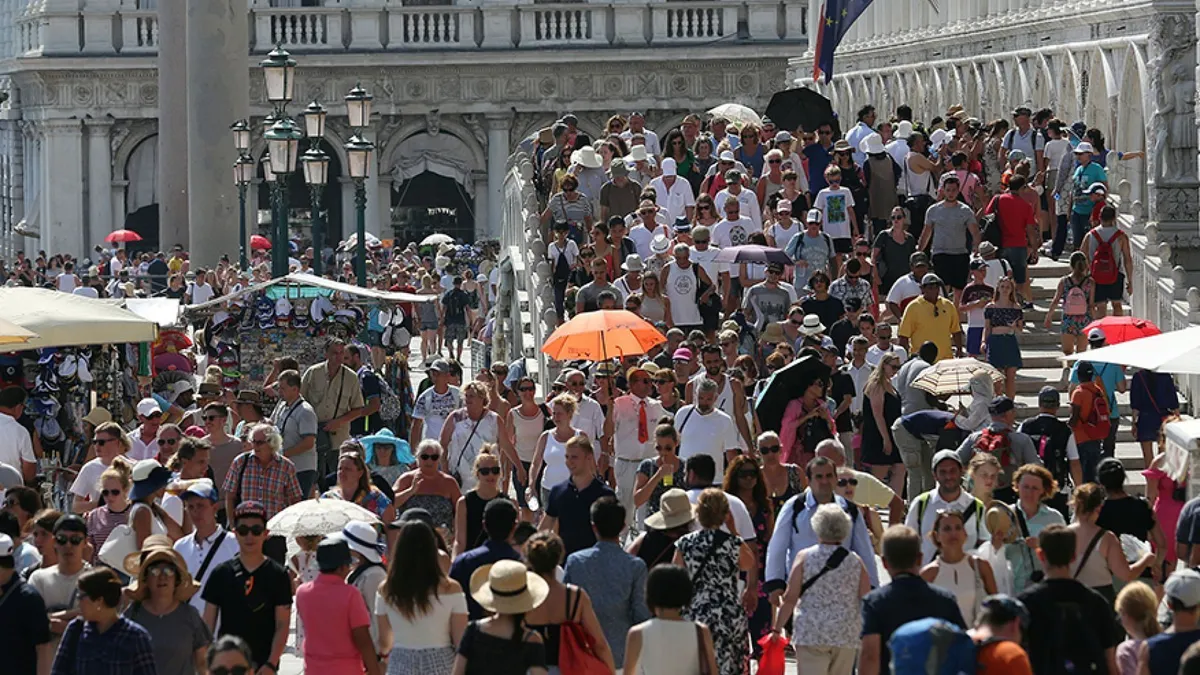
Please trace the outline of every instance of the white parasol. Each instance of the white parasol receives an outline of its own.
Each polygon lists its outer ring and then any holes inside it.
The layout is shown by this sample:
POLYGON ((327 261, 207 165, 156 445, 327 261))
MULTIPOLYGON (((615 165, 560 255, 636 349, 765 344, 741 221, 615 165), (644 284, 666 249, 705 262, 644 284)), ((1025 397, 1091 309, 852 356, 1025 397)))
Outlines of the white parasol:
POLYGON ((435 233, 429 235, 420 242, 420 246, 437 246, 444 243, 450 244, 454 244, 454 239, 448 235, 441 233, 435 233))
POLYGON ((760 127, 762 126, 761 117, 752 109, 744 105, 733 103, 725 103, 717 106, 709 110, 708 114, 713 117, 722 117, 740 129, 750 124, 760 127))
POLYGON ((355 503, 338 499, 327 498, 302 501, 287 508, 275 515, 267 524, 268 529, 272 535, 279 535, 287 537, 326 535, 340 532, 347 523, 354 521, 361 521, 377 525, 381 524, 380 519, 373 513, 355 503))

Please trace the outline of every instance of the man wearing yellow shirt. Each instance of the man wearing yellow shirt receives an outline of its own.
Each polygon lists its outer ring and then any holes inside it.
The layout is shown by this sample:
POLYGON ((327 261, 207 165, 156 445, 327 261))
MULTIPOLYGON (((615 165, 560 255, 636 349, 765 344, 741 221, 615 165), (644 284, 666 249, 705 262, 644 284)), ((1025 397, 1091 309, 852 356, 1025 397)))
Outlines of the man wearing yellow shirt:
POLYGON ((940 295, 943 285, 942 281, 936 274, 928 273, 921 280, 921 296, 913 301, 905 308, 899 330, 899 345, 907 350, 914 344, 921 345, 929 340, 938 346, 938 360, 961 357, 963 348, 963 335, 959 315, 953 303, 940 295))

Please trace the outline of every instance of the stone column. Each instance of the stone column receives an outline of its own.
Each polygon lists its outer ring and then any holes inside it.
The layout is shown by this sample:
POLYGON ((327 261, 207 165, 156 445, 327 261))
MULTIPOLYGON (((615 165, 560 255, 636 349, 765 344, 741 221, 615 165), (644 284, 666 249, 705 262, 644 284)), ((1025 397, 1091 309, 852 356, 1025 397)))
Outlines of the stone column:
POLYGON ((112 126, 112 119, 85 119, 85 126, 88 132, 87 145, 88 189, 87 226, 86 231, 88 245, 99 241, 110 232, 119 228, 111 221, 112 211, 111 197, 112 167, 109 137, 112 126))
MULTIPOLYGON (((187 108, 188 222, 197 224, 195 228, 189 228, 189 248, 196 265, 207 267, 215 265, 222 253, 236 255, 238 248, 238 197, 229 168, 237 157, 227 128, 234 120, 248 116, 249 75, 247 54, 248 38, 246 0, 187 0, 187 108)), ((171 162, 178 158, 160 157, 160 162, 171 162)))
POLYGON ((489 229, 485 230, 476 227, 476 238, 479 239, 502 236, 502 223, 497 221, 491 221, 491 214, 493 209, 503 217, 503 203, 498 207, 493 207, 492 202, 502 199, 502 194, 498 192, 494 195, 488 193, 488 172, 481 170, 475 170, 470 173, 470 179, 472 183, 474 202, 472 206, 476 224, 480 223, 481 218, 489 218, 488 224, 489 229))
POLYGON ((44 148, 45 166, 43 172, 43 221, 41 225, 41 246, 48 252, 69 253, 83 258, 93 243, 85 240, 84 224, 86 217, 82 191, 78 187, 84 184, 83 165, 83 142, 82 127, 79 120, 53 120, 42 123, 45 135, 44 148))
MULTIPOLYGON (((127 215, 126 205, 127 201, 127 189, 129 184, 128 180, 121 179, 112 181, 109 191, 110 195, 111 222, 113 230, 119 229, 123 229, 127 215)), ((162 224, 160 221, 160 244, 161 242, 162 224)), ((182 244, 187 245, 185 240, 182 244)))
POLYGON ((379 204, 378 211, 379 221, 379 236, 383 239, 394 238, 395 234, 392 224, 391 203, 393 191, 393 176, 388 169, 381 164, 379 168, 379 175, 377 180, 379 204))
MULTIPOLYGON (((160 44, 168 46, 157 51, 159 97, 157 173, 158 187, 159 238, 164 251, 177 244, 189 247, 188 165, 187 32, 187 0, 159 0, 157 12, 160 44)), ((117 227, 123 221, 113 221, 117 227)))
POLYGON ((356 232, 356 211, 354 203, 355 187, 354 183, 347 174, 338 178, 342 195, 342 229, 340 239, 342 241, 346 240, 350 235, 356 232))
MULTIPOLYGON (((376 147, 369 170, 369 176, 365 182, 366 198, 365 218, 366 232, 380 237, 381 227, 380 212, 382 205, 380 199, 380 159, 379 154, 382 149, 378 142, 378 135, 374 127, 369 127, 362 130, 362 135, 366 140, 376 144, 376 147)), ((356 231, 357 221, 352 219, 350 222, 352 226, 351 232, 356 231)), ((353 206, 353 198, 350 202, 353 206)))
MULTIPOLYGON (((513 149, 511 141, 511 127, 513 120, 512 113, 486 114, 488 137, 488 158, 487 165, 488 187, 486 200, 488 209, 484 223, 485 227, 481 228, 477 225, 476 232, 477 236, 499 236, 503 215, 503 189, 507 160, 513 149)), ((477 216, 481 212, 477 209, 477 216)))

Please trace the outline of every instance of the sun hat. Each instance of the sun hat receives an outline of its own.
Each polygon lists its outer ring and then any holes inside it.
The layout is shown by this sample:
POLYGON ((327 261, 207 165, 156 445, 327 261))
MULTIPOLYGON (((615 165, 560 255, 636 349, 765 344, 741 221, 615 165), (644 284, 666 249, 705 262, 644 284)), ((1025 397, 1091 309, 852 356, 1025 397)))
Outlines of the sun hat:
POLYGON ((663 493, 660 499, 659 511, 649 516, 645 520, 646 527, 657 530, 669 530, 693 522, 693 507, 685 491, 678 488, 673 488, 663 493))
POLYGON ((691 222, 685 217, 681 217, 676 219, 673 225, 674 231, 678 233, 686 233, 692 230, 691 222))
POLYGON ((623 161, 615 161, 611 163, 609 171, 613 178, 620 177, 627 177, 629 172, 628 167, 623 161))
POLYGON ((175 569, 177 582, 174 599, 181 603, 188 602, 201 587, 192 577, 182 556, 171 547, 167 538, 167 545, 157 545, 145 548, 138 555, 136 571, 130 573, 133 578, 128 591, 134 600, 143 601, 149 596, 149 590, 146 582, 147 570, 158 563, 170 563, 175 569))
POLYGON ((135 502, 151 495, 168 484, 173 473, 154 459, 144 459, 137 462, 134 466, 132 472, 133 485, 129 494, 129 500, 135 502))
POLYGON ((112 414, 105 408, 100 406, 96 406, 86 415, 81 420, 87 422, 94 426, 98 426, 106 422, 112 421, 112 414))
POLYGON ((544 602, 549 591, 547 582, 538 575, 528 570, 522 562, 510 560, 502 560, 493 564, 484 566, 475 571, 470 578, 471 593, 476 602, 485 609, 498 614, 522 614, 533 610, 544 602))
POLYGON ((832 150, 835 152, 850 152, 852 149, 852 147, 848 141, 844 139, 840 139, 834 143, 832 150))
POLYGON ((586 168, 592 169, 599 168, 602 164, 602 160, 593 147, 588 145, 572 153, 570 160, 572 164, 578 164, 586 168))
POLYGON ((871 133, 862 140, 859 145, 859 150, 866 154, 880 154, 886 151, 880 134, 876 133, 871 133))
POLYGON ((648 154, 644 145, 635 145, 630 148, 629 154, 625 156, 624 160, 628 162, 647 161, 648 159, 648 154))
POLYGON ((138 575, 142 560, 155 548, 173 548, 173 543, 167 535, 163 534, 152 534, 144 540, 141 550, 135 550, 125 555, 120 567, 129 575, 135 577, 138 575))
POLYGON ((893 137, 900 139, 908 139, 913 133, 913 123, 907 120, 903 120, 898 123, 893 133, 893 137))
POLYGON ((782 130, 777 132, 774 139, 776 143, 789 142, 793 140, 793 136, 787 130, 782 130))
POLYGON ((351 521, 344 526, 341 532, 341 536, 345 541, 350 550, 359 553, 369 562, 382 563, 382 554, 386 552, 386 546, 380 543, 378 534, 372 525, 363 521, 351 521))
POLYGON ((364 461, 369 465, 375 462, 374 448, 376 444, 393 445, 394 463, 401 465, 410 464, 415 462, 409 442, 405 439, 396 436, 389 428, 385 427, 374 434, 360 438, 359 442, 364 447, 364 461))
POLYGON ((638 254, 634 253, 628 255, 623 263, 622 262, 621 268, 626 271, 642 272, 644 268, 644 264, 641 258, 638 254))
POLYGON ((735 156, 733 152, 729 150, 725 150, 720 153, 718 159, 721 162, 735 162, 735 156))
POLYGON ((759 338, 759 342, 765 344, 778 344, 786 341, 786 336, 784 332, 782 324, 777 322, 771 322, 767 324, 759 338))
POLYGON ((1013 543, 1018 539, 1019 533, 1018 529, 1013 527, 1016 518, 1015 514, 1009 506, 1000 502, 994 502, 986 511, 984 518, 987 531, 993 534, 1000 534, 1003 538, 1005 543, 1013 543))
POLYGON ((657 254, 661 254, 667 252, 670 248, 670 240, 661 232, 654 235, 649 247, 652 253, 657 254))
POLYGON ((827 328, 821 321, 819 315, 815 314, 805 314, 802 325, 798 331, 801 335, 808 336, 820 334, 825 332, 827 328))
POLYGON ((980 242, 979 249, 979 253, 982 258, 986 258, 995 255, 997 251, 995 245, 988 241, 980 242))

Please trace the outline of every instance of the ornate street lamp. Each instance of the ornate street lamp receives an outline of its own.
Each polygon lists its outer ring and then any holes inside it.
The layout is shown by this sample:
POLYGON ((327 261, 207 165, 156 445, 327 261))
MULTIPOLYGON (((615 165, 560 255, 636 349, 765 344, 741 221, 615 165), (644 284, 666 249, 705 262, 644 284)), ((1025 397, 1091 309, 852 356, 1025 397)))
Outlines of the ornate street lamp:
POLYGON ((366 197, 365 182, 370 176, 370 167, 374 150, 374 144, 364 139, 360 133, 356 132, 345 145, 348 157, 349 173, 355 185, 355 203, 357 223, 356 273, 358 285, 365 288, 367 284, 366 261, 366 234, 365 219, 366 197))
POLYGON ((282 46, 276 46, 260 64, 264 74, 267 100, 273 104, 277 112, 282 113, 287 104, 293 100, 295 68, 296 62, 282 46))
POLYGON ((251 139, 250 128, 246 119, 240 119, 231 125, 230 129, 233 135, 234 145, 240 156, 244 154, 250 149, 251 139))
POLYGON ((273 276, 277 278, 288 274, 288 177, 295 170, 299 144, 304 135, 291 119, 284 117, 278 120, 264 135, 268 147, 269 157, 269 168, 275 179, 271 185, 272 209, 274 214, 272 260, 273 276))
POLYGON ((347 107, 347 113, 351 127, 359 130, 369 125, 371 112, 371 104, 373 100, 373 96, 363 89, 359 83, 344 97, 347 107))
POLYGON ((246 206, 246 197, 248 186, 253 182, 257 168, 253 159, 242 151, 234 164, 234 178, 239 194, 239 252, 240 270, 248 269, 246 206))
POLYGON ((329 157, 319 149, 320 141, 324 136, 327 111, 320 103, 314 100, 306 108, 302 114, 305 124, 306 135, 310 141, 310 148, 301 159, 306 183, 309 187, 312 216, 312 237, 314 253, 313 271, 316 276, 321 276, 323 272, 323 261, 322 250, 325 239, 324 230, 324 223, 320 216, 321 198, 327 181, 329 157))

